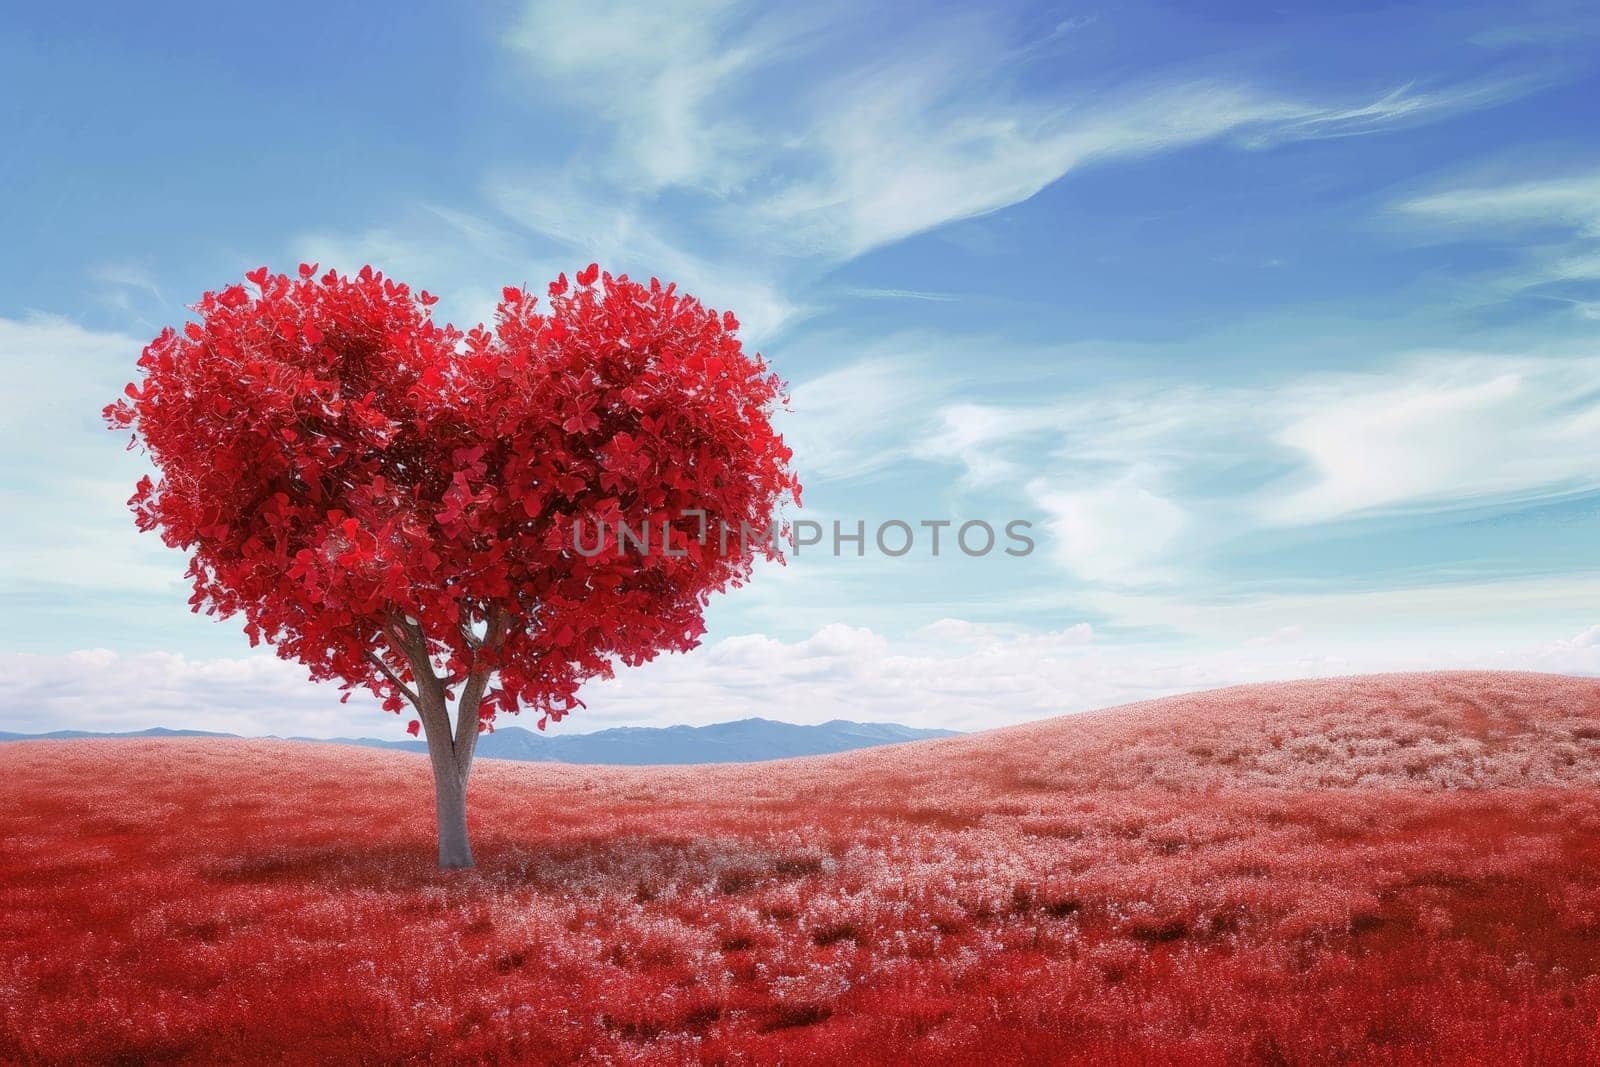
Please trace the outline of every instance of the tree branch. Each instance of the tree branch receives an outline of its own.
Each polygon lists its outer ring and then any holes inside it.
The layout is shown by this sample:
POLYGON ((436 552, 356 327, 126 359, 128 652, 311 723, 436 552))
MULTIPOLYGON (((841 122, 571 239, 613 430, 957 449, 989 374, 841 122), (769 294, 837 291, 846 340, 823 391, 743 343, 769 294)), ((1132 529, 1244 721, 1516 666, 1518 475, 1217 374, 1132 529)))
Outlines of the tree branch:
POLYGON ((385 635, 396 652, 410 663, 418 690, 426 697, 439 680, 432 668, 427 640, 419 625, 392 611, 385 629, 385 635))
POLYGON ((416 689, 408 688, 380 657, 369 651, 368 658, 413 701, 426 731, 437 774, 453 771, 463 784, 470 768, 479 733, 479 710, 490 679, 496 668, 491 656, 503 644, 509 625, 509 613, 501 606, 489 608, 485 635, 480 639, 470 632, 469 619, 464 609, 461 614, 461 632, 472 648, 472 665, 466 673, 452 672, 443 677, 434 671, 429 652, 429 643, 419 624, 394 611, 389 612, 382 634, 396 656, 410 663, 416 689), (446 689, 462 681, 466 682, 457 704, 453 729, 445 697, 446 689))
POLYGON ((390 668, 380 657, 369 650, 365 654, 367 659, 379 668, 392 684, 399 690, 416 706, 420 706, 420 698, 417 693, 404 683, 397 673, 390 668))
POLYGON ((418 697, 417 706, 425 725, 432 731, 439 726, 436 715, 444 718, 443 731, 447 737, 449 732, 448 719, 444 698, 444 684, 434 672, 429 658, 427 642, 418 625, 407 621, 396 613, 391 613, 384 631, 385 635, 396 654, 410 664, 418 697))
MULTIPOLYGON (((464 779, 469 770, 479 733, 479 708, 490 677, 494 670, 493 665, 481 663, 481 649, 476 656, 457 707, 457 715, 453 745, 457 767, 464 779)), ((502 608, 490 608, 485 636, 480 644, 495 652, 504 640, 508 615, 502 608)))
POLYGON ((462 637, 469 647, 475 651, 482 647, 483 641, 473 631, 470 617, 465 604, 460 605, 459 616, 459 630, 462 637))

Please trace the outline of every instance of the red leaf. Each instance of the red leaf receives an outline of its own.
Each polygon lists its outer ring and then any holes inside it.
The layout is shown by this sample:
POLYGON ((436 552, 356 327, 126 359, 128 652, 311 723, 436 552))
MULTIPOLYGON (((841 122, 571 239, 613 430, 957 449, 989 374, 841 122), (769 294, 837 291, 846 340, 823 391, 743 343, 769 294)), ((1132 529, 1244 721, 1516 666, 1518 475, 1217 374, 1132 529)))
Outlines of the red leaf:
POLYGON ((420 723, 416 720, 411 720, 408 724, 406 728, 408 734, 414 737, 419 735, 420 729, 420 723))

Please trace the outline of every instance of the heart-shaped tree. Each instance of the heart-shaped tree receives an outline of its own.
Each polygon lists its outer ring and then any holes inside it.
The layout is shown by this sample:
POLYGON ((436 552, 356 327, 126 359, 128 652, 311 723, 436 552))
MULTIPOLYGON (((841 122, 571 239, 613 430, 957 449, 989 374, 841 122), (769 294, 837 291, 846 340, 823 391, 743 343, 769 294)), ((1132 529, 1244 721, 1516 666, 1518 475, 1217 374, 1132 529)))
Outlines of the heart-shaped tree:
POLYGON ((353 278, 302 264, 296 278, 260 270, 193 305, 199 321, 163 331, 140 355, 141 379, 104 413, 114 428, 134 431, 160 475, 142 478, 130 503, 140 527, 191 553, 192 609, 225 617, 243 615, 246 635, 309 667, 311 678, 371 689, 393 712, 414 706, 434 771, 440 866, 471 867, 465 795, 477 736, 501 714, 527 709, 556 721, 575 705, 582 682, 699 643, 708 595, 745 581, 757 554, 782 560, 777 539, 764 537, 786 497, 799 502, 789 451, 771 424, 785 385, 736 338, 737 322, 654 280, 647 286, 590 267, 550 284, 547 313, 523 289, 505 289, 494 327, 461 332, 430 320, 433 298, 365 267, 353 278), (634 537, 598 537, 622 523, 634 537))

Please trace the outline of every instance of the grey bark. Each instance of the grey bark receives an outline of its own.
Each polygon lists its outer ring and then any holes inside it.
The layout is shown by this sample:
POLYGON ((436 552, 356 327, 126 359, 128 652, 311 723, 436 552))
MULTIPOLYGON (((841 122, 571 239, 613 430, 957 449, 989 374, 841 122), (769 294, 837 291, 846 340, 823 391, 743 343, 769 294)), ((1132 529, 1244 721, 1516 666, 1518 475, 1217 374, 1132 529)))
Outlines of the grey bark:
POLYGON ((460 761, 452 740, 447 734, 441 738, 436 731, 427 730, 427 739, 434 780, 438 846, 438 864, 443 869, 474 867, 468 830, 466 801, 471 762, 470 752, 464 762, 460 761))
MULTIPOLYGON (((416 624, 394 619, 388 636, 394 653, 409 664, 416 689, 411 690, 391 674, 391 681, 416 707, 427 745, 434 780, 439 866, 446 869, 473 867, 466 808, 468 783, 479 731, 479 708, 492 671, 488 666, 477 667, 466 677, 456 709, 456 722, 452 725, 445 696, 445 681, 435 674, 428 657, 426 640, 416 624)), ((495 649, 503 636, 504 616, 493 613, 483 643, 495 649)))

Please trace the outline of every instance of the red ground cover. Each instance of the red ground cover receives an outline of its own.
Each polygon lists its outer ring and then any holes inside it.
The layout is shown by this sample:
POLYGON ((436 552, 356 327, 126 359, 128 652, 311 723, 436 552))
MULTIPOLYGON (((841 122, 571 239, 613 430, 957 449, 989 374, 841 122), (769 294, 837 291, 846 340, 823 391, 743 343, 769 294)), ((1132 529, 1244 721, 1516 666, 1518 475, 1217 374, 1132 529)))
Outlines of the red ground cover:
POLYGON ((1600 1062, 1600 681, 1537 675, 1433 674, 1258 686, 1172 699, 979 735, 778 764, 698 768, 608 769, 480 761, 471 794, 479 869, 465 874, 433 870, 431 794, 425 758, 324 745, 204 740, 29 742, 0 745, 0 1059, 19 1062, 498 1061, 881 1063, 1600 1062))

